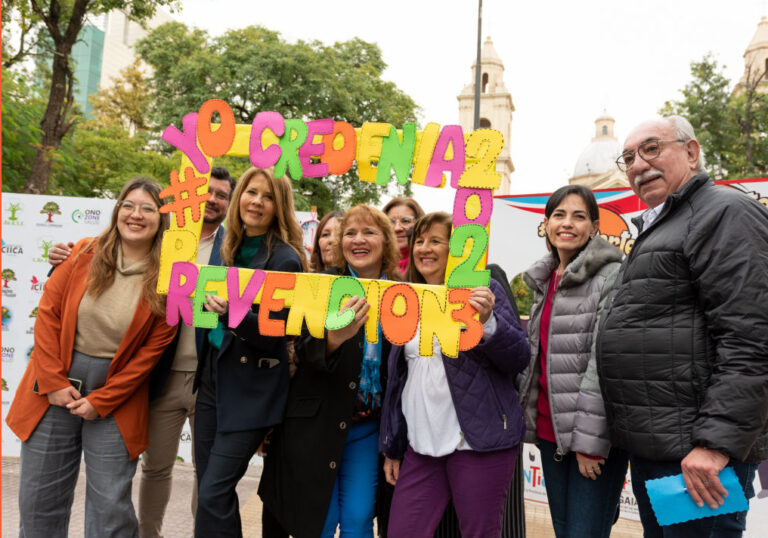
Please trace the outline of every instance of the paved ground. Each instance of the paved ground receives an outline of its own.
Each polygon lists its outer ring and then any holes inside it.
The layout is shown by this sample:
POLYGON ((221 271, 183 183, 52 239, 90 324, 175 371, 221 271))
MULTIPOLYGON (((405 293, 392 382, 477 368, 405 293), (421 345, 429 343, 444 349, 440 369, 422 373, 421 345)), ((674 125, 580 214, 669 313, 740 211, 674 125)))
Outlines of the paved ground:
MULTIPOLYGON (((165 538, 187 538, 193 535, 193 523, 190 508, 192 486, 194 477, 191 464, 178 462, 174 467, 172 496, 166 514, 163 531, 165 538)), ((19 458, 2 458, 2 538, 18 537, 19 516, 18 511, 19 458)), ((256 492, 261 471, 259 467, 251 467, 239 484, 237 489, 241 508, 241 514, 244 536, 257 538, 261 536, 261 503, 256 492)), ((70 522, 69 537, 83 537, 85 480, 83 463, 80 473, 70 522)), ((138 493, 139 469, 134 480, 133 496, 134 506, 138 504, 138 493)))
MULTIPOLYGON (((164 538, 187 538, 192 536, 193 523, 190 511, 191 491, 193 476, 191 464, 177 463, 174 470, 172 495, 166 515, 164 526, 164 538)), ((19 517, 18 512, 19 458, 2 458, 2 538, 10 538, 18 536, 19 517)), ((256 492, 261 471, 260 466, 250 468, 238 487, 244 536, 256 538, 261 537, 261 503, 256 492)), ((525 502, 527 538, 549 538, 554 536, 546 505, 530 502, 525 502)), ((84 467, 83 465, 78 483, 69 531, 69 537, 83 537, 84 501, 84 467)), ((611 538, 630 538, 643 536, 639 522, 621 519, 614 527, 611 538)), ((134 504, 137 505, 138 483, 139 471, 134 481, 134 504)))

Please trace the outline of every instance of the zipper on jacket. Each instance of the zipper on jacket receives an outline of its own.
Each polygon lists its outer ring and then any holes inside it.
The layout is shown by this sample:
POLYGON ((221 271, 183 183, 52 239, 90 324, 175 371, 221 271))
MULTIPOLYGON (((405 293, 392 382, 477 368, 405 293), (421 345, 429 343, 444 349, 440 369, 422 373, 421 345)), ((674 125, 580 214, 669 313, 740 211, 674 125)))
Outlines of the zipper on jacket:
POLYGON ((548 398, 550 409, 552 423, 555 436, 555 443, 557 446, 555 457, 555 461, 561 461, 563 456, 562 446, 555 422, 553 400, 551 376, 551 363, 550 358, 551 352, 552 320, 555 309, 555 302, 562 283, 562 274, 561 279, 552 297, 552 301, 550 313, 550 321, 547 344, 547 355, 545 361, 547 368, 546 373, 548 398))
POLYGON ((506 430, 507 428, 507 418, 506 414, 502 414, 503 422, 503 429, 506 430))

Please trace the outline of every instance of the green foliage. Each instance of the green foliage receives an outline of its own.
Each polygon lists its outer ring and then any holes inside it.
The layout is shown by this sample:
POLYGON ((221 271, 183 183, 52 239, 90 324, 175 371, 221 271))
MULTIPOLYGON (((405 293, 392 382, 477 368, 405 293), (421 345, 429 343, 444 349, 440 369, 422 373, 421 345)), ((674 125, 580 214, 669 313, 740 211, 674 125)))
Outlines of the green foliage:
POLYGON ((148 147, 149 135, 141 133, 131 136, 128 131, 117 125, 105 126, 90 120, 82 123, 63 143, 58 153, 49 189, 49 193, 59 195, 110 197, 116 196, 127 181, 138 175, 146 175, 163 184, 167 184, 170 171, 178 166, 179 157, 164 156, 148 147))
POLYGON ((534 300, 534 292, 525 283, 522 278, 522 274, 517 274, 511 282, 511 287, 521 316, 529 316, 534 300))
MULTIPOLYGON (((152 149, 153 139, 145 132, 130 133, 115 116, 113 120, 98 121, 81 119, 64 139, 60 147, 51 154, 53 162, 48 193, 56 195, 94 197, 115 196, 127 180, 137 175, 147 175, 167 184, 170 171, 178 165, 178 157, 165 156, 152 149)), ((25 83, 30 76, 3 68, 2 107, 3 118, 2 137, 3 179, 2 186, 3 192, 20 192, 26 183, 36 147, 39 143, 40 121, 44 111, 45 100, 25 83)))
MULTIPOLYGON (((169 23, 153 30, 137 46, 138 53, 154 70, 151 85, 157 96, 151 110, 152 124, 159 131, 171 124, 179 126, 184 115, 197 110, 208 98, 224 99, 231 107, 238 123, 250 123, 259 111, 277 111, 287 118, 317 119, 332 118, 359 126, 366 121, 388 122, 398 126, 408 121, 415 121, 418 108, 413 101, 393 84, 380 79, 386 66, 378 46, 357 38, 327 46, 318 41, 289 43, 280 38, 280 34, 259 26, 231 30, 216 38, 209 37, 206 32, 177 23, 169 23)), ((334 193, 342 207, 362 202, 378 203, 382 188, 359 181, 353 170, 343 176, 319 180, 306 178, 299 181, 294 190, 297 207, 304 210, 315 204, 321 214, 333 208, 334 193)))
POLYGON ((33 91, 24 79, 28 80, 29 75, 23 72, 18 73, 3 67, 2 72, 2 190, 8 192, 19 192, 26 183, 35 151, 40 139, 40 120, 44 112, 45 100, 33 91))
POLYGON ((757 92, 748 93, 743 89, 732 92, 729 88, 731 83, 723 74, 724 66, 720 66, 710 52, 702 60, 691 62, 691 81, 680 91, 683 99, 665 102, 659 113, 664 116, 678 114, 687 118, 693 126, 704 153, 708 171, 715 178, 738 178, 768 174, 768 138, 765 133, 768 126, 768 96, 757 92))
POLYGON ((147 82, 141 70, 138 58, 133 63, 122 70, 112 86, 101 90, 89 98, 93 109, 93 115, 99 123, 105 126, 119 126, 132 132, 137 131, 148 131, 147 115, 152 98, 147 82))

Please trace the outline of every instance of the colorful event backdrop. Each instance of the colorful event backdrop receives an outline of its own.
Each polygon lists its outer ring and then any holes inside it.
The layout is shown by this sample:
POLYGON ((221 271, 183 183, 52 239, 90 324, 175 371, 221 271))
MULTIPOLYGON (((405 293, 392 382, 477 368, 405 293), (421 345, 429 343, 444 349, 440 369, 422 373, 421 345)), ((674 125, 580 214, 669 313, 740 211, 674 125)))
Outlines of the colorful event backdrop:
MULTIPOLYGON (((25 368, 33 345, 33 330, 37 306, 49 268, 47 253, 52 244, 98 234, 109 223, 114 200, 28 195, 4 194, 2 204, 2 412, 4 419, 18 383, 25 368)), ((542 222, 548 193, 543 194, 498 196, 494 198, 488 260, 503 267, 510 279, 524 270, 545 253, 542 222)), ((625 253, 631 250, 637 231, 630 219, 644 211, 644 206, 629 189, 596 191, 601 215, 601 234, 625 253)), ((760 537, 758 530, 768 528, 768 462, 763 462, 754 483, 756 496, 752 501, 746 536, 760 537)), ((546 493, 541 472, 540 454, 534 445, 526 445, 523 451, 525 494, 527 500, 546 503, 546 493)), ((768 178, 721 181, 722 185, 740 190, 768 207, 768 178)), ((622 495, 621 504, 622 518, 638 519, 636 506, 628 476, 622 495)), ((6 456, 19 456, 19 441, 3 422, 2 454, 6 456)), ((305 231, 305 243, 310 244, 316 223, 315 216, 308 213, 296 213, 305 231)), ((179 454, 186 462, 191 460, 189 429, 183 431, 179 454)))

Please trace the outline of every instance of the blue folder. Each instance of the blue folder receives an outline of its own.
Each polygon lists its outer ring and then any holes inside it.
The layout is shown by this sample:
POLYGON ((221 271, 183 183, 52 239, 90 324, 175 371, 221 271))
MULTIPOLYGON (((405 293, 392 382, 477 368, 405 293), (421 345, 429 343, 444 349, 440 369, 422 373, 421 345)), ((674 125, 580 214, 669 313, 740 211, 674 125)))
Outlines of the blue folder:
POLYGON ((748 510, 748 502, 736 475, 732 467, 725 467, 718 475, 719 479, 728 492, 728 496, 724 500, 724 504, 714 510, 705 503, 703 507, 698 507, 687 491, 685 483, 681 474, 646 481, 646 489, 659 525, 664 526, 701 518, 748 510))

